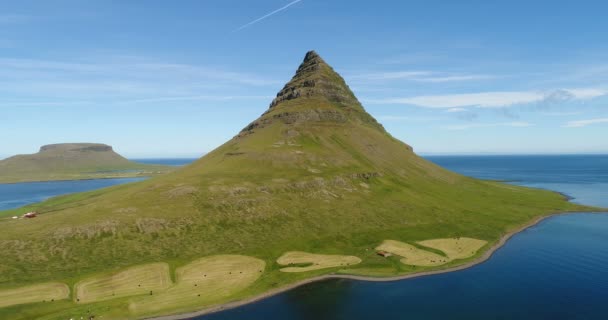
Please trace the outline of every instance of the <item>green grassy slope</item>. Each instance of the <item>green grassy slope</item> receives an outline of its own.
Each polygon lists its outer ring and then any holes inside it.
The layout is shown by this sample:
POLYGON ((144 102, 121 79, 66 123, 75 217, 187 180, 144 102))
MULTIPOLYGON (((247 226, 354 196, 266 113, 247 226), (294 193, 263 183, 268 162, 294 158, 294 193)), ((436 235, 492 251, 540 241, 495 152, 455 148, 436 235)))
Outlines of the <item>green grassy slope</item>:
POLYGON ((0 161, 0 183, 9 183, 35 181, 70 180, 104 178, 132 177, 154 175, 171 171, 172 167, 157 165, 149 165, 132 162, 113 151, 111 147, 103 144, 83 143, 66 143, 43 146, 37 154, 17 155, 0 161))
MULTIPOLYGON (((15 221, 0 218, 0 289, 45 281, 60 281, 72 285, 86 276, 150 262, 168 262, 173 269, 205 256, 217 254, 243 254, 266 260, 267 270, 253 286, 224 300, 233 300, 253 295, 309 277, 334 272, 387 276, 430 269, 399 264, 398 259, 379 258, 372 249, 386 239, 409 241, 464 236, 489 241, 488 248, 507 232, 537 217, 563 211, 586 210, 581 206, 570 203, 556 193, 473 179, 448 171, 417 156, 408 145, 390 136, 362 107, 342 79, 316 53, 309 53, 293 80, 281 91, 267 112, 231 140, 194 163, 175 172, 138 183, 118 186, 85 194, 54 199, 35 206, 42 214, 37 219, 15 221), (287 251, 354 255, 364 260, 352 269, 330 269, 294 274, 282 273, 276 259, 287 251)), ((88 308, 112 318, 132 318, 127 309, 127 299, 117 299, 85 306, 69 302, 0 308, 0 318, 10 315, 12 319, 40 318, 57 319, 88 308)), ((180 311, 193 310, 207 306, 194 304, 180 311)), ((470 260, 451 262, 443 268, 470 260)))

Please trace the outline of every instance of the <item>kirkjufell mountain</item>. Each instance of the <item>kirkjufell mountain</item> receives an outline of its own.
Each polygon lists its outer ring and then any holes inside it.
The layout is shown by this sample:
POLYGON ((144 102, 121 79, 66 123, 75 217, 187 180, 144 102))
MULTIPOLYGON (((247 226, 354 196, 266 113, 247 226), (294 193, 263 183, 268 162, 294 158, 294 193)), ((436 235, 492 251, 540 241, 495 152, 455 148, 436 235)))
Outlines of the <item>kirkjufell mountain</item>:
MULTIPOLYGON (((465 177, 442 168, 418 156, 410 146, 392 136, 364 108, 339 74, 313 51, 307 53, 292 79, 281 89, 266 111, 224 144, 193 163, 174 172, 144 181, 51 200, 36 206, 39 215, 36 219, 0 220, 0 289, 49 282, 64 284, 70 291, 66 301, 36 309, 39 315, 54 319, 74 314, 73 310, 93 310, 105 318, 131 319, 195 310, 251 297, 307 279, 325 274, 349 274, 381 277, 401 275, 455 266, 479 257, 505 234, 535 218, 560 211, 581 210, 581 206, 569 203, 557 193, 465 177), (416 243, 429 239, 451 239, 479 244, 475 249, 454 257, 416 243), (429 259, 424 264, 409 260, 407 249, 429 259)), ((28 306, 12 306, 13 315, 25 311, 28 306)), ((25 208, 13 211, 20 214, 31 209, 25 208)))

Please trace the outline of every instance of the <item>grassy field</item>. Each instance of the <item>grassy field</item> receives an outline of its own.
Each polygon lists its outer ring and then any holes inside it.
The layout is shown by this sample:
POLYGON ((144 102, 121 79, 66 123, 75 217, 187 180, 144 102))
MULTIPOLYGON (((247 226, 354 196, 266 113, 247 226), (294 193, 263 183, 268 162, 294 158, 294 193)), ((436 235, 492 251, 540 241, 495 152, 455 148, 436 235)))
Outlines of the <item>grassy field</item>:
POLYGON ((446 256, 452 260, 457 259, 464 259, 472 256, 488 242, 484 240, 463 237, 461 238, 436 239, 419 241, 417 243, 423 246, 439 250, 443 252, 446 256))
POLYGON ((340 267, 344 268, 350 266, 358 264, 362 261, 360 258, 354 256, 336 255, 314 254, 306 252, 293 251, 291 252, 287 252, 277 259, 277 263, 284 266, 295 265, 301 265, 299 266, 292 266, 279 269, 283 272, 304 272, 329 268, 340 267))
POLYGON ((66 284, 60 283, 46 283, 42 284, 32 285, 29 286, 0 290, 0 308, 16 305, 35 303, 50 303, 56 300, 68 299, 70 292, 69 288, 66 284))
MULTIPOLYGON (((192 164, 141 182, 52 199, 31 207, 42 213, 38 218, 25 220, 0 219, 0 290, 53 281, 73 286, 85 279, 136 266, 164 262, 176 275, 175 284, 167 289, 136 297, 124 297, 83 304, 72 299, 52 304, 39 303, 0 308, 0 319, 67 319, 92 314, 108 319, 131 319, 199 309, 226 302, 248 298, 316 276, 332 273, 380 276, 393 276, 452 267, 475 259, 507 233, 539 217, 559 212, 601 210, 570 203, 557 193, 465 177, 446 170, 417 156, 408 145, 394 138, 363 109, 340 76, 321 60, 313 56, 302 64, 298 72, 267 111, 232 139, 192 164), (361 259, 360 264, 298 272, 282 272, 277 259, 285 253, 295 250, 323 255, 355 256, 361 259), (450 259, 439 250, 416 243, 430 239, 451 239, 460 237, 479 239, 488 243, 471 257, 449 261, 441 265, 429 262, 450 259), (391 243, 407 258, 412 250, 424 266, 405 265, 394 257, 386 259, 377 255, 375 249, 386 239, 397 239, 404 244, 391 243)), ((439 247, 463 255, 463 241, 453 245, 439 247)))
POLYGON ((170 274, 169 266, 165 263, 156 263, 132 267, 116 273, 87 278, 77 283, 74 290, 76 301, 80 303, 87 303, 137 295, 147 294, 151 291, 160 291, 166 289, 172 284, 170 274))
POLYGON ((398 241, 392 240, 385 240, 380 246, 376 247, 376 250, 382 250, 402 257, 401 262, 407 265, 431 267, 429 266, 439 266, 447 263, 451 260, 447 257, 425 250, 423 250, 413 245, 398 241))
POLYGON ((171 311, 188 310, 194 306, 208 305, 227 298, 234 294, 247 288, 261 276, 265 267, 265 262, 259 259, 238 255, 218 255, 199 259, 176 270, 176 284, 165 290, 135 299, 129 304, 129 310, 136 315, 156 314, 160 311, 171 311))
POLYGON ((407 265, 428 267, 444 265, 454 260, 470 258, 474 256, 478 250, 485 246, 488 242, 484 240, 462 237, 456 238, 434 239, 414 242, 423 248, 410 244, 393 240, 384 240, 380 246, 376 247, 376 250, 386 251, 404 258, 399 261, 407 265))

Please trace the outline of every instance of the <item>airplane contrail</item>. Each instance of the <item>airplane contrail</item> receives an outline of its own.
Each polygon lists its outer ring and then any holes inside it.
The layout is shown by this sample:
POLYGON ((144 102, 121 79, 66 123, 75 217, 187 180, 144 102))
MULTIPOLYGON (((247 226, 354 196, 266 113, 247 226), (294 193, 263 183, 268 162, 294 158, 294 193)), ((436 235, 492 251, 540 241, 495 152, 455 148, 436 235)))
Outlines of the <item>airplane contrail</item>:
POLYGON ((288 8, 293 5, 297 3, 303 1, 301 0, 296 0, 284 6, 269 13, 242 26, 234 30, 233 32, 236 32, 248 27, 256 23, 273 15, 288 8))

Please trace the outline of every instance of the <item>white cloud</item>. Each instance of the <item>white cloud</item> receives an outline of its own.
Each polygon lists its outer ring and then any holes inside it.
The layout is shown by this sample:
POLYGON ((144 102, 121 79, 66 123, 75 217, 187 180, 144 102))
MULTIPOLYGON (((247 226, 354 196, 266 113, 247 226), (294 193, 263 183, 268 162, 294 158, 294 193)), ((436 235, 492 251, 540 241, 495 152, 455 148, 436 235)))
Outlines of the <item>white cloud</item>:
POLYGON ((102 101, 106 103, 123 101, 142 102, 182 101, 191 100, 225 101, 252 97, 261 92, 263 96, 270 93, 259 88, 281 83, 265 77, 243 72, 239 72, 201 65, 165 62, 143 57, 105 57, 97 59, 89 59, 81 61, 61 61, 7 58, 0 58, 0 98, 0 105, 20 105, 42 101, 102 101))
POLYGON ((496 76, 472 74, 453 74, 449 73, 423 70, 412 70, 408 71, 397 71, 361 74, 356 74, 348 77, 349 80, 373 82, 378 81, 402 80, 418 82, 431 83, 456 82, 461 81, 469 81, 495 78, 496 76))
POLYGON ((528 103, 538 101, 542 99, 542 95, 531 92, 483 92, 481 93, 453 94, 451 95, 430 95, 401 98, 391 98, 372 101, 374 103, 399 104, 407 104, 430 108, 449 108, 468 107, 472 106, 488 108, 495 107, 500 107, 523 103, 528 103))
MULTIPOLYGON (((500 108, 509 106, 539 102, 543 101, 549 97, 553 98, 555 90, 548 93, 529 91, 499 91, 497 92, 491 92, 469 93, 445 95, 429 95, 399 98, 393 98, 373 100, 366 100, 367 102, 377 104, 406 104, 429 108, 459 108, 468 107, 491 108, 500 108)), ((560 92, 567 93, 574 99, 588 99, 597 97, 608 93, 608 91, 594 88, 578 88, 576 89, 566 89, 560 90, 560 92)))
POLYGON ((542 115, 549 116, 567 116, 578 115, 582 113, 583 112, 575 112, 577 111, 569 112, 565 111, 563 112, 558 111, 554 112, 543 112, 539 113, 542 115))
POLYGON ((499 127, 529 127, 534 125, 527 122, 504 122, 502 123, 477 123, 457 125, 450 125, 442 127, 448 130, 465 130, 475 128, 499 127))
POLYGON ((430 71, 396 71, 394 72, 387 72, 364 74, 354 75, 348 78, 355 80, 368 80, 372 81, 377 80, 385 80, 412 79, 416 79, 422 76, 428 76, 434 73, 430 71))
POLYGON ((241 100, 255 100, 260 99, 270 101, 275 97, 270 96, 234 95, 228 95, 224 96, 216 95, 197 95, 195 96, 179 96, 161 97, 142 99, 120 101, 120 103, 134 104, 156 102, 186 101, 218 101, 241 100))
POLYGON ((55 79, 64 76, 72 77, 85 75, 88 79, 93 76, 110 77, 125 79, 157 79, 178 78, 196 80, 204 79, 217 80, 250 85, 265 85, 279 83, 276 81, 267 79, 254 75, 198 65, 149 61, 143 57, 139 61, 135 62, 130 59, 115 61, 67 62, 29 59, 0 58, 0 79, 27 76, 38 78, 49 77, 55 79))
POLYGON ((413 79, 416 81, 420 82, 439 83, 445 82, 468 81, 490 79, 496 78, 495 76, 485 75, 454 75, 452 76, 439 76, 423 78, 413 79))
POLYGON ((384 115, 381 115, 376 117, 377 120, 384 121, 404 121, 421 122, 425 122, 437 120, 439 118, 431 117, 409 116, 384 115))
POLYGON ((593 98, 607 94, 608 92, 607 90, 600 89, 594 88, 576 88, 574 89, 568 89, 567 91, 571 93, 575 98, 580 99, 588 99, 593 98))
POLYGON ((593 119, 581 120, 571 121, 567 122, 564 126, 565 127, 574 128, 583 127, 594 124, 603 123, 608 123, 608 118, 597 118, 593 119))
POLYGON ((445 111, 451 113, 462 112, 469 111, 465 108, 458 107, 452 108, 451 108, 445 111))

